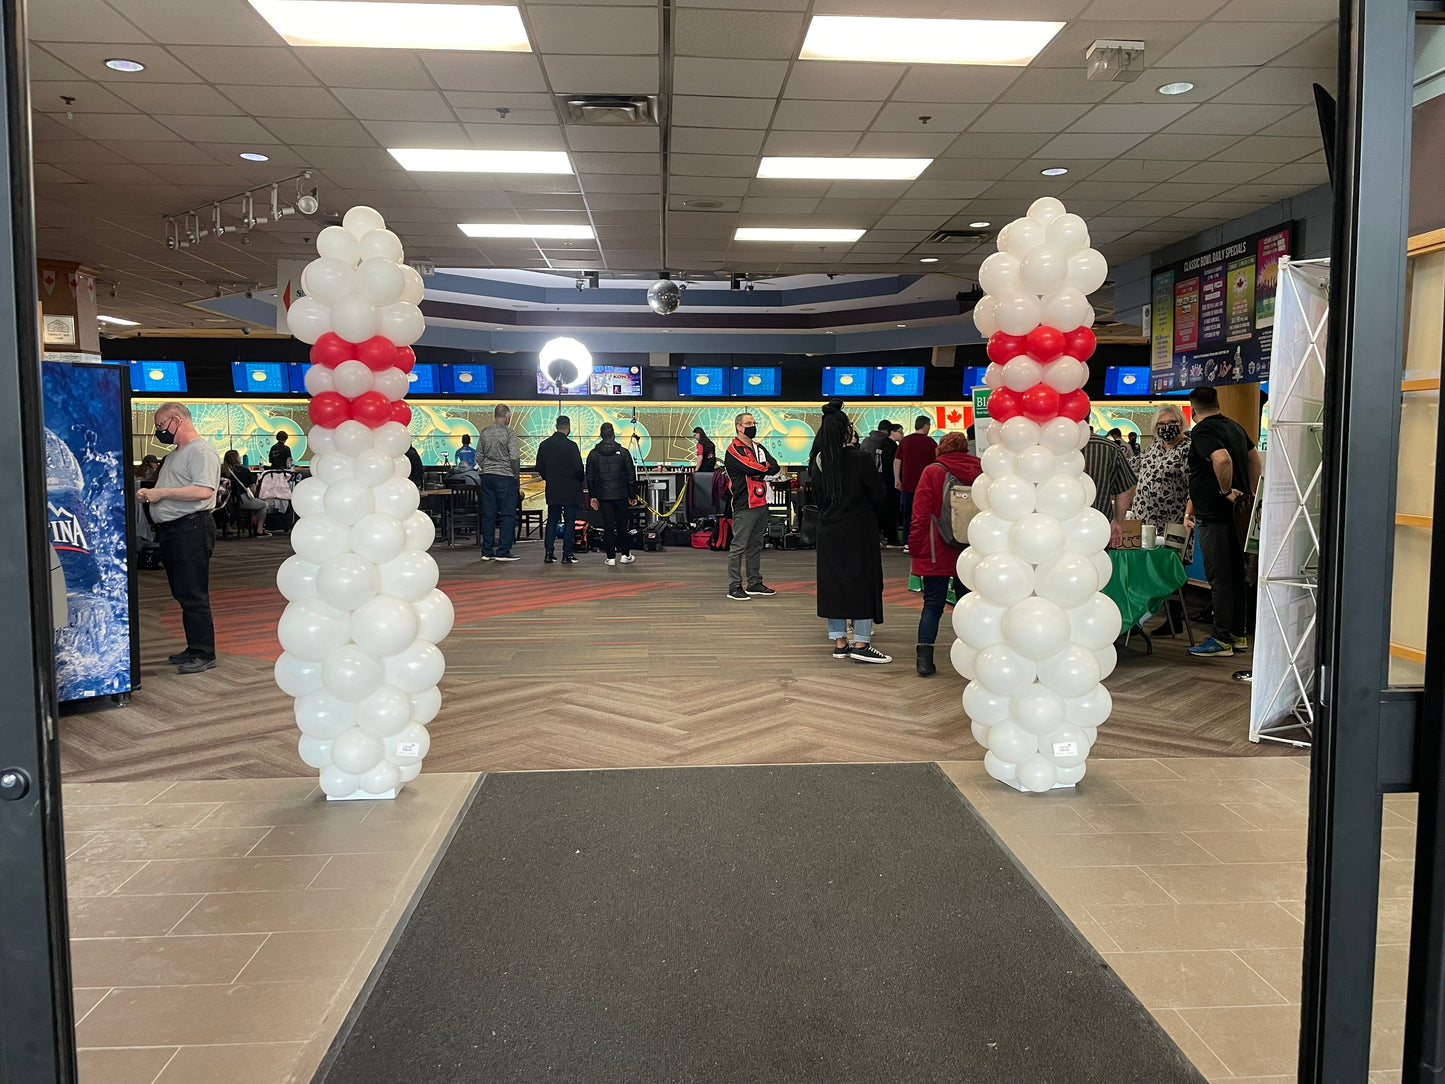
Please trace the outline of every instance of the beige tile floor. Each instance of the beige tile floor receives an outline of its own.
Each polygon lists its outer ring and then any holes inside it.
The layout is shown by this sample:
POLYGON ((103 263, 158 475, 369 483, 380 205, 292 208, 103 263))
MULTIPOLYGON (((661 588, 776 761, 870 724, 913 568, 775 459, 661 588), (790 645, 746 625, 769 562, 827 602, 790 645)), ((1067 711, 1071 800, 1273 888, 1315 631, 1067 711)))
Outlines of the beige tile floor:
POLYGON ((185 782, 67 784, 64 792, 80 1084, 301 1084, 311 1077, 472 788, 476 775, 423 775, 391 802, 326 802, 312 780, 229 780, 185 782))
MULTIPOLYGON (((1086 780, 1077 790, 1025 796, 990 780, 979 762, 960 762, 941 765, 969 800, 1210 1081, 1237 1084, 1293 1084, 1296 1074, 1301 984, 1308 784, 1307 758, 1117 760, 1092 762, 1086 780)), ((1386 804, 1371 1084, 1399 1084, 1414 831, 1414 797, 1389 796, 1386 804)))

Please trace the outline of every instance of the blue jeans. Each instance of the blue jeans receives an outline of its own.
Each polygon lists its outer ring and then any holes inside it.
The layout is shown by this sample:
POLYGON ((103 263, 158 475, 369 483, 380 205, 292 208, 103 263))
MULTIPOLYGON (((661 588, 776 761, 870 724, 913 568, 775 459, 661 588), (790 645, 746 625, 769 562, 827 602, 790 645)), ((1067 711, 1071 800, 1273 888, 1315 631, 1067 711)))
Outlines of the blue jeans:
POLYGON ((953 577, 943 576, 923 576, 923 607, 918 630, 918 643, 924 645, 935 644, 941 619, 946 603, 949 584, 953 579, 956 599, 962 598, 967 589, 953 577))
POLYGON ((515 537, 517 504, 519 491, 517 478, 508 476, 482 475, 479 495, 481 508, 481 539, 482 555, 486 557, 509 556, 515 537), (494 530, 499 529, 499 534, 496 538, 494 551, 494 530))
POLYGON ((899 496, 900 518, 900 528, 901 540, 904 545, 908 545, 914 498, 914 493, 910 491, 900 491, 899 496))
POLYGON ((545 534, 545 551, 548 556, 554 556, 556 535, 559 522, 563 529, 562 540, 563 559, 573 556, 575 537, 575 522, 577 518, 577 506, 553 505, 549 504, 547 524, 545 534))
MULTIPOLYGON (((854 633, 854 641, 860 643, 871 643, 872 619, 853 619, 854 633)), ((836 641, 846 639, 847 625, 847 619, 841 619, 827 618, 829 636, 836 641)))

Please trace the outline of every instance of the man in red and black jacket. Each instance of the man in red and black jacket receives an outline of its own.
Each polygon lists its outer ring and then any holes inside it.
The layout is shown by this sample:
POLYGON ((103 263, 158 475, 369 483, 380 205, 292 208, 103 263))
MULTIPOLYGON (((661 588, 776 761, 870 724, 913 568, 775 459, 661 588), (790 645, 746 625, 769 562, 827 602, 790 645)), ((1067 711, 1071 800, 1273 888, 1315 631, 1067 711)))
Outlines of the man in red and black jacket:
POLYGON ((760 564, 769 518, 767 477, 780 474, 778 462, 755 439, 757 432, 756 420, 751 413, 744 412, 735 417, 736 436, 725 452, 724 465, 730 484, 733 508, 731 545, 729 551, 729 600, 746 601, 755 596, 769 596, 777 593, 761 581, 760 564), (744 564, 747 576, 744 590, 744 564))

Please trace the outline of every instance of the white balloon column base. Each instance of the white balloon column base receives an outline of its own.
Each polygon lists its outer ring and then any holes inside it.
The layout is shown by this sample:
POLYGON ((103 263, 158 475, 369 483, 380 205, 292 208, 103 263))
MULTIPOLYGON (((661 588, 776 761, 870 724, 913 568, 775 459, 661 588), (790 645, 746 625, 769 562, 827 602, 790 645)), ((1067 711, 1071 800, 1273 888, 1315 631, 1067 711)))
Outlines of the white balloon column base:
MULTIPOLYGON (((1034 793, 1015 780, 998 780, 1003 784, 1021 793, 1034 793)), ((1055 783, 1049 790, 1070 789, 1076 789, 1076 784, 1072 783, 1055 783)))
POLYGON ((396 798, 403 788, 399 786, 389 791, 378 793, 370 793, 360 789, 350 794, 341 796, 326 795, 326 801, 380 800, 396 798))

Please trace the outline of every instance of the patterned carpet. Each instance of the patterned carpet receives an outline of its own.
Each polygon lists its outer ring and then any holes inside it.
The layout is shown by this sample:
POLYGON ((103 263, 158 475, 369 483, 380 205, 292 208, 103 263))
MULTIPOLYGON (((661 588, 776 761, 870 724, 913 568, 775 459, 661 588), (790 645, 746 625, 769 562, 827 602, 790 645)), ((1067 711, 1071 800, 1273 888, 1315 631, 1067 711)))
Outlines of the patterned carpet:
MULTIPOLYGON (((598 554, 582 554, 579 566, 543 565, 540 542, 518 544, 523 560, 509 565, 481 562, 475 547, 433 549, 457 612, 457 627, 443 646, 448 662, 442 713, 433 724, 429 771, 475 771, 729 764, 965 760, 982 758, 961 708, 962 681, 947 663, 948 624, 942 633, 938 676, 922 681, 912 670, 919 597, 906 591, 907 557, 895 550, 884 554, 889 586, 877 646, 896 657, 889 667, 832 661, 813 595, 813 552, 766 552, 763 576, 780 594, 748 603, 727 601, 725 556, 691 548, 639 554, 635 565, 607 568, 598 554)), ((180 676, 162 660, 181 644, 179 615, 160 572, 141 573, 142 686, 128 707, 66 715, 62 722, 63 770, 72 781, 226 777, 281 777, 301 774, 289 699, 274 686, 275 624, 285 602, 274 587, 274 569, 290 552, 286 539, 222 541, 213 564, 213 599, 221 666, 203 675, 180 676)), ((1115 715, 1101 731, 1094 757, 1279 755, 1291 750, 1246 741, 1249 688, 1229 677, 1248 660, 1196 660, 1185 656, 1182 641, 1160 640, 1152 659, 1128 650, 1107 683, 1114 697, 1115 715)))

